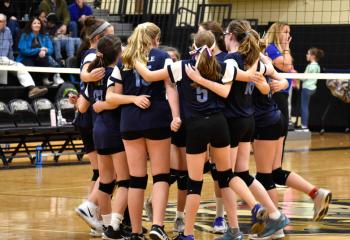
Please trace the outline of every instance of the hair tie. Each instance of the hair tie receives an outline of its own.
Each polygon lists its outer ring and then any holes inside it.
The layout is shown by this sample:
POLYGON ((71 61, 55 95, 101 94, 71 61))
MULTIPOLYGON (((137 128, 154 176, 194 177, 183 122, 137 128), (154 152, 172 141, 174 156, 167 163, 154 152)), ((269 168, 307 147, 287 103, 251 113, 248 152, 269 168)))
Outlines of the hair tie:
POLYGON ((96 52, 96 57, 101 58, 103 58, 103 53, 99 52, 96 52))

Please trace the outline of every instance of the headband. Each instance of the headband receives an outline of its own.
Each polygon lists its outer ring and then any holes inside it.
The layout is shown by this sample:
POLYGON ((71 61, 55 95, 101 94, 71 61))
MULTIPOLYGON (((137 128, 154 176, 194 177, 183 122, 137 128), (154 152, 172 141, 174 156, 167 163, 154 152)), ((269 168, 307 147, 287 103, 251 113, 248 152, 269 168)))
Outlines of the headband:
POLYGON ((99 26, 95 31, 88 36, 89 39, 92 39, 104 31, 110 26, 112 25, 108 22, 105 22, 99 26))

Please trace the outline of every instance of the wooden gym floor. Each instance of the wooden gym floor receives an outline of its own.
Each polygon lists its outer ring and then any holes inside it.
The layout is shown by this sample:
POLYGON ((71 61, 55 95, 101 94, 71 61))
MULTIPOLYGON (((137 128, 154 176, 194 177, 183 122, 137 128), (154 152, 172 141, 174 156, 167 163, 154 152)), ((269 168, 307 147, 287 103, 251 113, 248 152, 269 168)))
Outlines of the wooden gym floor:
MULTIPOLYGON (((74 208, 87 196, 88 184, 91 173, 89 165, 70 166, 52 167, 6 170, 0 170, 0 239, 90 239, 88 234, 89 228, 74 214, 74 208)), ((323 222, 317 223, 311 221, 313 204, 307 196, 290 189, 280 189, 280 205, 283 210, 291 219, 291 225, 285 230, 288 234, 286 239, 301 240, 317 239, 326 240, 350 239, 350 134, 332 134, 328 133, 324 135, 313 134, 311 140, 287 141, 287 152, 285 156, 284 167, 296 171, 313 183, 319 186, 331 189, 333 193, 333 200, 328 215, 323 222)), ((212 220, 215 216, 215 205, 213 201, 213 190, 211 176, 206 175, 202 198, 203 202, 198 216, 196 238, 205 240, 214 239, 215 235, 210 233, 212 220)), ((170 234, 175 211, 175 188, 172 187, 169 206, 167 210, 166 229, 170 234)), ((249 226, 249 211, 241 203, 239 212, 241 228, 246 234, 249 226)), ((144 225, 150 228, 150 223, 145 220, 144 225)), ((254 163, 252 159, 252 168, 254 173, 254 163)))

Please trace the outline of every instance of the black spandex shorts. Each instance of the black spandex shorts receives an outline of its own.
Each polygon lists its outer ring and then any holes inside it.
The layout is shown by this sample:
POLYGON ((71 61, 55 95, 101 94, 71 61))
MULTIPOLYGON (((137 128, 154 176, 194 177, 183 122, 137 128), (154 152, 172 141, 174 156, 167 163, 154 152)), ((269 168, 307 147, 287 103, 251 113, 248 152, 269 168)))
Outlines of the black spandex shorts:
POLYGON ((186 130, 185 125, 183 122, 180 128, 177 132, 171 132, 171 144, 175 145, 177 147, 186 147, 186 130))
POLYGON ((186 120, 186 137, 187 135, 186 144, 186 152, 189 154, 197 154, 202 153, 207 151, 207 146, 209 143, 212 147, 219 148, 229 146, 230 142, 228 127, 226 119, 222 113, 217 113, 212 115, 204 117, 195 118, 186 120))
POLYGON ((252 115, 251 117, 241 118, 228 118, 227 120, 230 132, 230 142, 231 148, 234 148, 238 146, 239 142, 249 142, 253 139, 255 128, 255 123, 254 118, 252 115))
POLYGON ((257 127, 256 126, 254 139, 259 140, 277 140, 282 136, 283 136, 285 131, 285 127, 284 118, 282 114, 280 118, 276 123, 269 126, 263 127, 257 127))
POLYGON ((171 132, 170 127, 167 127, 163 128, 158 128, 150 129, 139 131, 122 132, 122 139, 125 140, 135 140, 140 138, 144 138, 152 140, 162 140, 170 138, 171 134, 171 132))

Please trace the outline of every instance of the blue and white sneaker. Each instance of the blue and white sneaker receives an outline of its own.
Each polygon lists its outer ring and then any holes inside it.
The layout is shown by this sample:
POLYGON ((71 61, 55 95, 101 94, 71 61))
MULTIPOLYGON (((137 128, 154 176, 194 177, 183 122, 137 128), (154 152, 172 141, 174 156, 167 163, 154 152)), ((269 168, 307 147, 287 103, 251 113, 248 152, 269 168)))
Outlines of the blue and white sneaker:
POLYGON ((227 231, 228 227, 226 221, 223 217, 216 217, 213 223, 213 233, 225 233, 227 231))
POLYGON ((280 230, 286 227, 289 223, 290 222, 288 218, 282 213, 281 212, 281 216, 277 219, 276 220, 268 218, 266 222, 266 224, 264 230, 257 235, 260 237, 266 237, 271 236, 279 230, 280 230))
POLYGON ((249 239, 252 240, 271 240, 269 239, 276 240, 281 240, 285 238, 285 235, 283 229, 281 229, 279 230, 270 236, 264 237, 259 237, 258 234, 255 234, 249 235, 249 239))
POLYGON ((233 232, 231 228, 229 228, 224 234, 224 235, 220 237, 215 239, 216 240, 243 240, 244 238, 244 236, 242 232, 234 233, 233 232))
POLYGON ((266 222, 268 217, 268 214, 266 210, 262 205, 258 204, 257 203, 251 211, 252 215, 251 220, 252 220, 252 224, 251 231, 253 234, 257 234, 261 232, 262 232, 265 227, 266 222))
POLYGON ((172 240, 195 240, 194 236, 192 235, 185 236, 183 233, 181 233, 172 240))

